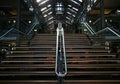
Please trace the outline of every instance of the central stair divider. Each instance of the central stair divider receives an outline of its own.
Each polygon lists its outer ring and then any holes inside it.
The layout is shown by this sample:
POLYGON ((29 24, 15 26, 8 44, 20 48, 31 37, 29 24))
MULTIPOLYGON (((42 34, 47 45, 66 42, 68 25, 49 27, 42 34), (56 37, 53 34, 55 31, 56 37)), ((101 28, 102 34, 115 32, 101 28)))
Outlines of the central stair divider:
POLYGON ((61 23, 58 23, 57 32, 56 45, 56 60, 55 71, 58 78, 58 84, 64 84, 64 79, 63 79, 67 73, 67 68, 66 57, 65 48, 64 35, 64 30, 61 23))

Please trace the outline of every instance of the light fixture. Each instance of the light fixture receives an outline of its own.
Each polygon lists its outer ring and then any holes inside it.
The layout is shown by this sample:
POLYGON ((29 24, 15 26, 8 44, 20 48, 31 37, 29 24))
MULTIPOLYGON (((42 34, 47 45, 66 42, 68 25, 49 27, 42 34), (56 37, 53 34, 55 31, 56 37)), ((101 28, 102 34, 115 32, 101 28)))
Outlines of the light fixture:
POLYGON ((63 4, 58 2, 57 2, 56 7, 55 11, 56 9, 56 14, 63 14, 64 8, 63 9, 63 4))
POLYGON ((27 22, 30 24, 33 22, 30 20, 27 22))
POLYGON ((32 11, 32 13, 34 9, 33 6, 30 6, 29 9, 29 11, 32 11))
POLYGON ((34 29, 34 32, 37 32, 37 29, 34 29))
POLYGON ((13 20, 13 23, 16 23, 16 20, 13 20))
POLYGON ((106 22, 109 20, 105 19, 105 23, 106 22))
POLYGON ((89 24, 90 23, 93 21, 89 20, 89 24))
POLYGON ((112 22, 112 19, 110 19, 110 22, 112 22))
POLYGON ((120 10, 116 10, 117 13, 120 13, 120 10))
POLYGON ((87 11, 89 12, 91 9, 90 5, 87 6, 87 11))

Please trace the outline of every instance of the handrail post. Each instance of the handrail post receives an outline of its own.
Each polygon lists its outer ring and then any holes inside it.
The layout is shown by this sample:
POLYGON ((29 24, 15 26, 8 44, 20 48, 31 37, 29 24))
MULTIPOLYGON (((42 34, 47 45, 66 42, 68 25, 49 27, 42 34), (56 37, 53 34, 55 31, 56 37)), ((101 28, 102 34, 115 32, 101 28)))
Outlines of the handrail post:
POLYGON ((64 30, 61 23, 58 23, 57 31, 56 44, 56 61, 55 70, 56 74, 58 77, 58 82, 59 84, 63 84, 63 76, 64 78, 67 73, 67 66, 66 59, 65 48, 64 35, 64 30))

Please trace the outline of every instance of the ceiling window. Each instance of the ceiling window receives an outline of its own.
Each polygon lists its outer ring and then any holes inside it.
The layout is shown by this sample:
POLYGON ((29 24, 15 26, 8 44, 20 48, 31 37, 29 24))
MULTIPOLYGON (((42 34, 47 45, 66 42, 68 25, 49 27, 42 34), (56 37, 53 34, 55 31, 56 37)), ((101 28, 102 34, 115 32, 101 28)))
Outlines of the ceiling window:
POLYGON ((79 3, 74 0, 70 0, 77 5, 81 5, 79 3))
POLYGON ((53 19, 53 17, 50 17, 48 20, 48 21, 53 19))
POLYGON ((41 4, 40 2, 39 5, 39 6, 44 4, 50 0, 42 0, 41 4))
POLYGON ((71 15, 70 11, 69 13, 68 11, 67 14, 71 15))
POLYGON ((47 8, 51 7, 51 5, 50 3, 47 7, 49 7, 47 8))
POLYGON ((78 11, 78 9, 74 7, 71 8, 74 9, 76 11, 78 11))
POLYGON ((43 11, 47 9, 47 7, 45 7, 40 10, 43 11))
POLYGON ((71 20, 69 17, 66 17, 66 19, 71 20))
POLYGON ((78 0, 81 2, 83 2, 83 0, 78 0))
POLYGON ((72 7, 72 5, 68 5, 68 7, 72 7))
POLYGON ((46 13, 43 17, 47 17, 46 13))
POLYGON ((64 8, 63 9, 63 4, 62 3, 58 3, 57 2, 56 7, 55 11, 56 9, 56 14, 63 14, 64 8))
POLYGON ((47 9, 41 13, 43 13, 43 14, 51 10, 53 8, 49 8, 47 9))
POLYGON ((70 10, 71 12, 78 13, 76 11, 70 8, 67 9, 70 10))
POLYGON ((74 13, 72 16, 75 17, 74 13))
POLYGON ((53 12, 49 12, 48 15, 51 15, 52 13, 53 12))
POLYGON ((51 21, 48 23, 49 25, 53 23, 55 21, 51 21))
POLYGON ((43 0, 37 0, 35 1, 39 3, 39 2, 43 0))
POLYGON ((65 21, 66 23, 71 24, 69 21, 65 21))

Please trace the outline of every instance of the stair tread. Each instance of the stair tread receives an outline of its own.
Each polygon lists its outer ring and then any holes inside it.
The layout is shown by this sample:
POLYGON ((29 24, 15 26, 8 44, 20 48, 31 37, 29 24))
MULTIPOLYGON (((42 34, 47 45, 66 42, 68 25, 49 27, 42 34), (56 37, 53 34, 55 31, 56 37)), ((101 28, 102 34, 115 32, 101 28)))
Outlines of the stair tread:
MULTIPOLYGON (((99 47, 95 46, 66 46, 66 48, 84 48, 82 49, 87 48, 91 48, 89 49, 94 48, 96 49, 97 48, 105 48, 105 46, 97 46, 99 47)), ((31 48, 35 49, 38 48, 36 49, 41 48, 57 48, 55 47, 54 47, 50 46, 52 47, 48 46, 38 46, 40 47, 36 46, 37 47, 33 46, 34 47, 30 46, 32 47, 13 47, 16 48, 21 48, 19 49, 24 48, 24 49, 27 48, 31 48)))
MULTIPOLYGON (((0 65, 0 69, 11 68, 21 68, 25 67, 26 68, 55 68, 55 64, 23 64, 25 65, 21 64, 16 65, 18 64, 14 65, 15 64, 5 64, 7 65, 4 64, 2 65, 0 65)), ((68 64, 68 68, 113 68, 111 67, 116 68, 114 67, 119 68, 120 68, 120 64, 85 64, 79 65, 81 64, 77 65, 79 64, 68 64)))
MULTIPOLYGON (((83 57, 87 55, 90 57, 100 57, 104 56, 109 57, 109 56, 113 57, 117 56, 114 54, 104 54, 106 53, 102 54, 90 54, 92 53, 87 54, 89 53, 85 54, 86 53, 82 54, 75 53, 73 54, 69 54, 69 53, 65 55, 68 57, 77 57, 78 56, 83 57)), ((55 54, 36 54, 22 55, 16 54, 13 54, 5 56, 8 57, 47 57, 51 56, 55 57, 55 54)))
MULTIPOLYGON (((11 60, 4 60, 6 61, 1 61, 2 63, 7 62, 20 63, 24 62, 22 63, 27 62, 35 62, 42 63, 46 63, 50 62, 48 63, 55 62, 53 59, 53 61, 49 60, 51 61, 45 60, 46 61, 42 60, 41 61, 37 60, 15 60, 17 61, 13 60, 15 61, 11 60)), ((67 63, 76 62, 115 62, 120 63, 120 60, 114 60, 110 59, 112 60, 73 60, 67 61, 67 63)))
MULTIPOLYGON (((35 75, 44 76, 42 75, 46 76, 44 75, 49 76, 47 75, 55 76, 55 72, 53 71, 8 71, 10 72, 6 71, 2 71, 2 73, 0 70, 0 76, 6 76, 17 75, 21 76, 19 75, 35 75)), ((85 75, 83 74, 90 75, 97 75, 97 74, 101 75, 105 74, 104 75, 108 74, 107 75, 117 74, 120 75, 120 71, 69 71, 67 75, 67 76, 72 75, 85 75)))
MULTIPOLYGON (((119 82, 120 82, 120 80, 108 80, 110 79, 106 80, 101 80, 103 79, 95 80, 84 80, 80 79, 82 80, 64 80, 65 83, 71 83, 69 84, 74 83, 72 84, 77 83, 88 83, 86 84, 91 83, 93 84, 94 82, 95 84, 98 83, 103 83, 101 84, 107 83, 112 84, 110 83, 115 83, 115 84, 119 82)), ((20 82, 18 83, 23 83, 23 82, 31 84, 32 82, 32 84, 35 83, 39 83, 37 84, 42 83, 51 83, 49 84, 53 83, 53 84, 57 82, 57 80, 12 80, 6 79, 8 80, 0 80, 0 83, 6 82, 6 81, 10 83, 12 82, 16 83, 20 82)))
MULTIPOLYGON (((72 52, 89 52, 93 53, 102 52, 108 53, 108 51, 106 50, 82 50, 78 49, 80 50, 66 50, 66 53, 69 52, 67 53, 72 52)), ((32 53, 33 51, 33 53, 38 52, 51 52, 55 53, 55 50, 48 50, 50 51, 46 50, 42 51, 38 50, 40 51, 36 51, 30 50, 32 51, 11 51, 14 53, 30 53, 28 52, 32 53)))

